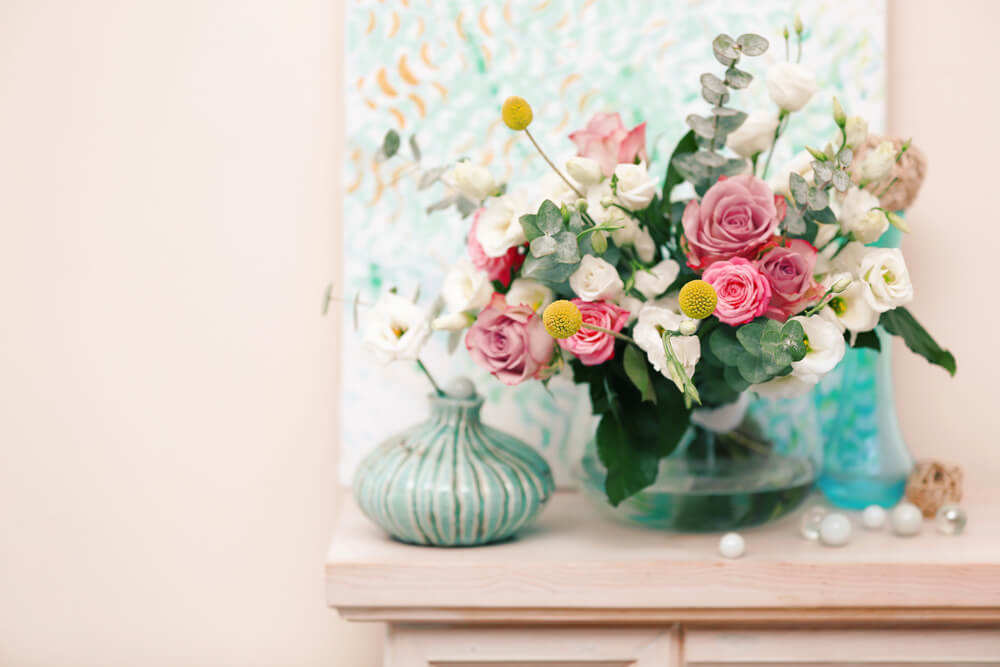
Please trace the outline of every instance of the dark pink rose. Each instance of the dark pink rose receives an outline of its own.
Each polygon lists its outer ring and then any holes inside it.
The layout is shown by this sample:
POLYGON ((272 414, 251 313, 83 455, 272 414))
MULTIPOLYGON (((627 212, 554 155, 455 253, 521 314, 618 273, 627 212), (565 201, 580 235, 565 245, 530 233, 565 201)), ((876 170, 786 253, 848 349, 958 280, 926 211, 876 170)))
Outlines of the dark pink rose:
POLYGON ((769 280, 750 261, 740 256, 727 261, 715 262, 704 271, 702 278, 714 288, 718 296, 718 301, 714 315, 723 323, 735 326, 749 322, 764 313, 768 307, 772 294, 769 280))
POLYGON ((757 250, 776 233, 780 222, 773 193, 764 181, 750 174, 743 174, 718 181, 706 192, 701 201, 691 200, 683 212, 684 244, 688 259, 688 265, 695 270, 700 270, 717 261, 740 257, 748 259, 755 257, 757 250))
POLYGON ((766 252, 755 262, 755 266, 766 276, 771 287, 772 297, 768 308, 764 313, 767 317, 782 321, 799 312, 808 304, 818 299, 817 289, 821 293, 823 289, 814 282, 813 277, 817 256, 817 249, 806 241, 799 239, 789 239, 782 242, 766 252))
POLYGON ((474 215, 472 225, 468 233, 467 248, 472 262, 477 268, 486 272, 490 280, 497 280, 505 287, 510 285, 512 278, 512 273, 518 269, 525 261, 526 254, 524 246, 516 246, 509 249, 506 254, 499 257, 491 257, 487 256, 476 236, 476 230, 479 218, 484 209, 479 209, 474 215))
POLYGON ((630 130, 626 130, 619 114, 615 113, 596 113, 584 129, 573 132, 568 136, 577 146, 579 156, 591 158, 598 162, 605 176, 611 176, 619 163, 634 163, 637 158, 648 162, 645 145, 645 121, 630 130))
MULTIPOLYGON (((591 329, 581 328, 578 332, 569 338, 558 340, 560 347, 574 354, 585 366, 598 365, 614 357, 615 338, 609 334, 591 329)), ((630 313, 613 304, 602 301, 587 301, 577 298, 571 301, 580 309, 583 323, 597 326, 617 332, 620 332, 627 323, 630 313)))
POLYGON ((512 386, 539 376, 550 362, 554 346, 552 337, 548 334, 541 319, 528 304, 510 306, 502 294, 494 293, 490 302, 481 312, 466 335, 465 344, 473 360, 507 385, 512 386))

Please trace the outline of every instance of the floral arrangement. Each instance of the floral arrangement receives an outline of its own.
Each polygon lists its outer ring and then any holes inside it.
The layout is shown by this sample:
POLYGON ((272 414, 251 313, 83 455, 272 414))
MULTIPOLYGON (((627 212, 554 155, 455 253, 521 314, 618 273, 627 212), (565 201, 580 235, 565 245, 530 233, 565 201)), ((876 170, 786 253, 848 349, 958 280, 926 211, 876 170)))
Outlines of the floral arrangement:
MULTIPOLYGON (((794 116, 817 94, 816 78, 801 62, 801 24, 797 19, 798 59, 791 61, 789 31, 784 30, 786 61, 771 67, 765 84, 776 109, 746 113, 729 106, 733 94, 749 85, 754 77, 742 68, 744 59, 765 53, 769 41, 755 34, 717 36, 711 45, 723 74, 705 73, 699 78, 708 113, 686 117, 690 129, 675 146, 661 181, 650 175, 645 123, 627 129, 618 113, 599 113, 569 137, 577 152, 558 168, 532 136, 533 109, 525 100, 511 96, 502 106, 503 123, 532 142, 553 170, 546 179, 516 187, 498 184, 486 168, 464 161, 421 177, 423 186, 440 178, 451 194, 431 209, 451 207, 471 217, 467 237, 468 254, 445 277, 440 299, 430 313, 394 292, 382 296, 368 318, 365 338, 382 360, 414 359, 433 330, 450 330, 454 347, 462 339, 473 360, 507 386, 571 372, 574 381, 588 385, 594 413, 601 416, 596 435, 597 451, 608 472, 605 491, 614 505, 655 481, 659 460, 673 452, 697 412, 734 405, 746 391, 774 399, 807 393, 842 360, 848 347, 880 348, 876 327, 902 338, 912 350, 954 374, 955 362, 906 310, 914 292, 902 251, 874 245, 892 226, 908 232, 901 214, 916 194, 926 166, 922 155, 910 143, 869 136, 865 119, 847 115, 834 96, 831 109, 838 135, 823 149, 810 147, 767 179, 774 148, 794 116)), ((381 150, 383 160, 398 153, 400 138, 390 131, 381 150)))

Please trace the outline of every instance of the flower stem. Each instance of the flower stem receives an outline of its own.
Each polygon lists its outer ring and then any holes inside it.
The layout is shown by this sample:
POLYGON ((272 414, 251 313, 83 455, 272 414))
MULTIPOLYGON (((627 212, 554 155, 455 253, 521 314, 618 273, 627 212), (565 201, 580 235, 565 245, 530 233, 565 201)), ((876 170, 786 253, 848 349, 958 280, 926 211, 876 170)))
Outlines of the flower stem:
POLYGON ((583 200, 584 196, 568 179, 556 166, 550 159, 540 146, 531 133, 529 129, 525 128, 524 131, 541 156, 566 184, 580 198, 583 200))
POLYGON ((661 335, 665 353, 669 365, 674 374, 679 378, 686 407, 690 408, 692 403, 701 404, 700 396, 691 380, 688 376, 681 362, 677 357, 670 340, 672 333, 668 331, 663 331, 661 335))
POLYGON ((445 396, 445 394, 440 387, 428 370, 422 361, 418 358, 416 361, 417 367, 422 371, 429 381, 438 396, 445 396))
POLYGON ((587 323, 581 324, 581 328, 588 329, 604 333, 612 336, 616 338, 635 345, 635 341, 631 337, 616 331, 587 323))
POLYGON ((762 179, 766 179, 767 174, 773 155, 776 143, 780 136, 783 128, 783 121, 789 116, 789 112, 783 109, 779 113, 779 121, 775 131, 773 139, 766 158, 761 176, 762 179))

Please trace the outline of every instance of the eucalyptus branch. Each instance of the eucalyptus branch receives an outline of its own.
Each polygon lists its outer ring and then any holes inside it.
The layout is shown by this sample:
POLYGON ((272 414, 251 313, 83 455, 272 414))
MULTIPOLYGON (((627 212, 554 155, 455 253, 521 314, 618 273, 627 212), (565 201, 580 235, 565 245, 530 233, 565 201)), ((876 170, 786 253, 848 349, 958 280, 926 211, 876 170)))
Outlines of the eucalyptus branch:
POLYGON ((761 179, 766 179, 767 173, 772 159, 776 144, 786 126, 787 126, 786 120, 791 113, 783 109, 779 113, 779 121, 774 134, 771 145, 768 152, 761 175, 761 179))
POLYGON ((580 240, 588 234, 600 231, 612 232, 625 228, 621 225, 605 224, 601 224, 585 229, 577 234, 577 239, 580 240))
POLYGON ((440 387, 428 370, 422 361, 418 358, 416 362, 417 367, 422 371, 429 381, 438 396, 445 396, 445 394, 440 387))

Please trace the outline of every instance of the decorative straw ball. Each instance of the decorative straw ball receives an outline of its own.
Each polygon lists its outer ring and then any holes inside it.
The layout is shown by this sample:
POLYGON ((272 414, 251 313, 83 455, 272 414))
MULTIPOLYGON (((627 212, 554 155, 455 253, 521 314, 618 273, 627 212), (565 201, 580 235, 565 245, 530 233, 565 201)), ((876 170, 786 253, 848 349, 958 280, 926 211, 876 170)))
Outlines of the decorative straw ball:
POLYGON ((511 129, 517 131, 525 130, 529 126, 533 119, 533 113, 530 104, 522 98, 517 96, 507 97, 502 106, 502 118, 505 124, 511 129))
POLYGON ((950 465, 935 461, 925 461, 917 464, 908 479, 905 492, 906 498, 920 509, 924 517, 933 518, 941 506, 950 503, 960 503, 962 496, 962 471, 958 466, 950 465))
POLYGON ((563 339, 571 337, 577 333, 582 325, 582 314, 578 307, 569 300, 557 300, 552 303, 544 310, 542 320, 547 331, 554 339, 563 339))
MULTIPOLYGON (((898 180, 879 198, 881 206, 891 211, 901 211, 907 209, 915 199, 923 183, 927 168, 927 159, 923 152, 912 144, 893 167, 888 179, 897 178, 898 180)), ((872 135, 855 151, 853 165, 860 165, 866 153, 887 140, 894 144, 897 154, 902 147, 904 140, 872 135)), ((873 192, 878 192, 885 187, 885 183, 869 185, 867 189, 873 192)))
POLYGON ((690 281, 683 286, 679 294, 679 304, 683 313, 693 319, 700 320, 709 317, 715 310, 718 298, 713 286, 707 282, 699 279, 690 281))

